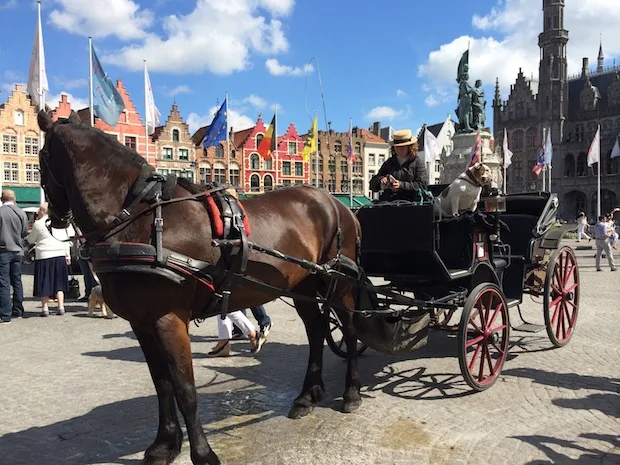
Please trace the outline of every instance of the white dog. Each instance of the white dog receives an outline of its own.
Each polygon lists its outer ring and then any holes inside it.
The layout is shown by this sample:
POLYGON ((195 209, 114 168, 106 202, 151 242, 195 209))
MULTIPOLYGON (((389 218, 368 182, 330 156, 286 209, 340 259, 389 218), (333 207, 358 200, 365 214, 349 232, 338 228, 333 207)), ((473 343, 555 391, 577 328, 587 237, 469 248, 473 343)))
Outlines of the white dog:
POLYGON ((436 199, 436 207, 438 212, 440 211, 443 216, 453 216, 468 211, 473 212, 478 204, 483 186, 488 185, 491 181, 491 172, 489 167, 482 163, 476 163, 457 177, 436 199))
POLYGON ((106 304, 103 298, 102 290, 101 285, 96 285, 92 290, 89 298, 88 309, 88 317, 94 317, 94 312, 97 306, 101 307, 102 315, 106 318, 111 319, 115 317, 114 313, 110 309, 106 304))

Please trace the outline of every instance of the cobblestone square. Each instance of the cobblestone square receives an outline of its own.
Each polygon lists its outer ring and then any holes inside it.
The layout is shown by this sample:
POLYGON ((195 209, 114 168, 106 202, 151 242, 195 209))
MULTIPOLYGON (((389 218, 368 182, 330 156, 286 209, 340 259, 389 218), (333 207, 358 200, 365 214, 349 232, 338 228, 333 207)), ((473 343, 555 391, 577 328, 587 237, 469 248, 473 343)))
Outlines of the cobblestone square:
MULTIPOLYGON (((191 327, 200 415, 212 446, 226 465, 316 465, 365 464, 400 465, 423 464, 620 464, 620 273, 595 272, 593 250, 577 250, 581 279, 581 303, 576 332, 568 346, 554 351, 544 331, 535 334, 511 332, 511 350, 500 379, 490 390, 473 395, 459 373, 455 336, 442 332, 432 332, 427 346, 408 357, 393 357, 368 350, 360 359, 364 401, 357 413, 345 415, 339 412, 346 363, 325 348, 325 382, 328 394, 326 402, 303 420, 290 420, 285 416, 301 386, 307 362, 307 343, 303 326, 295 311, 279 300, 266 305, 275 325, 268 342, 256 357, 250 357, 248 341, 233 342, 233 357, 212 359, 206 355, 216 340, 215 319, 191 327)), ((66 316, 37 317, 39 303, 30 298, 25 307, 30 317, 0 327, 0 393, 0 465, 34 464, 137 464, 155 436, 157 424, 157 400, 143 355, 126 320, 86 317, 86 304, 69 303, 66 316)), ((542 324, 542 305, 525 296, 524 317, 542 324)), ((187 440, 176 464, 191 465, 187 440)), ((26 296, 31 296, 32 276, 24 276, 26 296)), ((513 325, 519 324, 516 310, 511 315, 513 325)))

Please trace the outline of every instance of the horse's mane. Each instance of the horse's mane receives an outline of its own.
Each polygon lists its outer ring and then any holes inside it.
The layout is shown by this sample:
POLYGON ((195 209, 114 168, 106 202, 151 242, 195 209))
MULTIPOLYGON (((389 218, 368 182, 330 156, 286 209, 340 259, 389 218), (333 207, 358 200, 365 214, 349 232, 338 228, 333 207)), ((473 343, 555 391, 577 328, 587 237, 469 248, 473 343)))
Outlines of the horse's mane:
POLYGON ((58 125, 68 125, 81 131, 72 136, 76 147, 85 145, 79 138, 84 137, 94 139, 93 143, 102 149, 100 150, 105 150, 107 154, 114 154, 119 156, 123 162, 128 162, 137 166, 141 166, 146 164, 146 160, 135 151, 126 146, 117 140, 115 136, 106 133, 82 122, 78 122, 64 118, 60 118, 55 122, 54 127, 58 125))

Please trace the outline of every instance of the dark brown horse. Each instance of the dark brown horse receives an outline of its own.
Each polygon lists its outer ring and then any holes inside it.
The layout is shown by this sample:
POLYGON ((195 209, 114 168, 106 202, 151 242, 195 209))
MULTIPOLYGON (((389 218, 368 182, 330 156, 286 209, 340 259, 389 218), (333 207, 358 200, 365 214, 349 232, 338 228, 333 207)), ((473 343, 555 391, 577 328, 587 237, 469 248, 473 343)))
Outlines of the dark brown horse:
MULTIPOLYGON (((193 464, 220 464, 219 459, 207 442, 197 411, 197 401, 188 328, 189 322, 203 313, 213 295, 213 290, 194 280, 179 284, 160 276, 148 274, 107 273, 100 275, 106 302, 115 313, 129 322, 143 350, 157 393, 159 405, 159 426, 155 440, 145 453, 144 464, 169 464, 180 452, 183 436, 175 408, 175 401, 186 422, 193 464)), ((109 135, 81 123, 74 113, 69 119, 53 122, 47 113, 39 112, 38 125, 46 134, 45 146, 39 155, 42 181, 50 206, 50 217, 54 226, 61 226, 71 214, 85 236, 106 228, 116 220, 133 185, 146 164, 144 159, 109 135)), ((316 263, 325 263, 336 255, 338 227, 342 232, 342 255, 356 260, 356 238, 361 236, 360 226, 353 214, 326 192, 308 187, 294 187, 277 190, 242 202, 250 225, 252 242, 316 263)), ((219 262, 222 251, 211 245, 212 233, 210 218, 202 201, 189 200, 163 206, 163 247, 212 264, 219 262)), ((317 303, 296 298, 295 306, 305 325, 309 341, 309 361, 301 394, 295 399, 289 414, 290 418, 299 418, 308 414, 323 397, 322 358, 327 325, 317 303)), ((251 251, 246 274, 263 283, 312 298, 326 285, 323 278, 289 262, 251 251)), ((341 309, 355 309, 354 294, 351 286, 338 284, 334 294, 333 307, 338 306, 349 351, 343 410, 350 413, 360 406, 360 381, 355 350, 357 338, 352 323, 352 314, 341 309)), ((237 284, 233 287, 229 311, 241 309, 269 302, 280 295, 277 291, 248 288, 237 284)), ((151 210, 111 237, 122 242, 147 243, 151 242, 154 214, 151 210)), ((172 198, 187 197, 191 192, 177 184, 173 189, 172 198)), ((135 210, 135 216, 150 206, 142 203, 135 210)))

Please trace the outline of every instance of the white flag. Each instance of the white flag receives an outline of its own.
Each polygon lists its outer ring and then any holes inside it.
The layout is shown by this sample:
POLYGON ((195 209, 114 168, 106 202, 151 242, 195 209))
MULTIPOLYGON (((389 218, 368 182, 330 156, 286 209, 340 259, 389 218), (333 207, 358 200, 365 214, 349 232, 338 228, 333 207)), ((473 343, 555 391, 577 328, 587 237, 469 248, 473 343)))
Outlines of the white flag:
POLYGON ((551 162, 553 154, 553 151, 551 137, 551 128, 549 127, 547 134, 544 151, 545 164, 550 167, 551 167, 551 162))
POLYGON ((146 65, 146 61, 144 66, 145 92, 145 103, 146 109, 145 122, 147 129, 147 133, 150 135, 154 133, 156 127, 159 123, 159 119, 160 113, 155 105, 151 84, 146 65))
POLYGON ((504 128, 503 146, 504 160, 504 168, 508 168, 511 164, 512 163, 511 159, 513 155, 513 152, 509 150, 507 132, 506 128, 504 128))
POLYGON ((587 156, 587 164, 589 168, 594 164, 600 162, 600 126, 599 126, 589 149, 587 156))
POLYGON ((617 136, 615 144, 611 153, 611 157, 612 159, 615 158, 620 157, 620 144, 618 138, 617 136))
POLYGON ((434 170, 434 166, 437 156, 441 154, 441 148, 439 143, 437 139, 427 127, 424 132, 424 145, 425 163, 431 164, 434 170))
POLYGON ((43 41, 40 10, 40 3, 39 5, 38 18, 30 64, 27 89, 32 101, 36 102, 37 106, 40 106, 40 95, 43 94, 49 90, 45 67, 45 62, 43 41))

